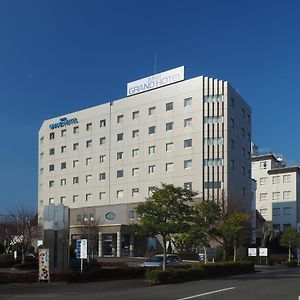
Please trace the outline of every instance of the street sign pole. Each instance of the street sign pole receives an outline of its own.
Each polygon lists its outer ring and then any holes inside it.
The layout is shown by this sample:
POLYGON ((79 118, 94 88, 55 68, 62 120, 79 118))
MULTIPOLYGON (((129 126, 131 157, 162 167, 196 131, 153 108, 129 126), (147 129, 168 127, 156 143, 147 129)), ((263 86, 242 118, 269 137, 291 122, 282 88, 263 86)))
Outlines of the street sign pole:
POLYGON ((83 272, 83 259, 81 257, 81 276, 83 272))

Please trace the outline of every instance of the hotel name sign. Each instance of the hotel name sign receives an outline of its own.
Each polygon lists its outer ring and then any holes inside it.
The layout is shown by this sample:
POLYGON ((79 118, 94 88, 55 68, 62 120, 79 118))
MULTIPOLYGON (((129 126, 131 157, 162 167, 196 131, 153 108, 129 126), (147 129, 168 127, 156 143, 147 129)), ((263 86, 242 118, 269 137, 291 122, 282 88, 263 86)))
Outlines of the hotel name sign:
POLYGON ((60 122, 54 123, 49 125, 50 130, 51 129, 54 129, 70 125, 78 123, 78 122, 77 118, 74 118, 68 119, 65 117, 60 119, 60 122))
POLYGON ((173 69, 160 73, 141 79, 133 82, 127 83, 127 96, 129 96, 140 93, 167 85, 184 80, 184 66, 180 66, 180 67, 173 69))

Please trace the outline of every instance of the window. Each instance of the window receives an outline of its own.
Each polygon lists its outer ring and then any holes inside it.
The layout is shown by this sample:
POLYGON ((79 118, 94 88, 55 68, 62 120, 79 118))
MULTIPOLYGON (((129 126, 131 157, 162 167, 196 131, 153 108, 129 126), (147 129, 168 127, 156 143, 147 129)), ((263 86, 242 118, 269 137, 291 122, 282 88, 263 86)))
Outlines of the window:
POLYGON ((50 180, 52 181, 49 181, 49 188, 52 187, 54 187, 54 180, 50 180))
POLYGON ((204 122, 205 124, 210 123, 222 123, 223 121, 223 116, 205 116, 204 118, 204 122))
POLYGON ((66 162, 62 162, 61 165, 61 169, 66 169, 66 162))
POLYGON ((44 139, 43 135, 40 139, 40 144, 43 144, 44 140, 44 139))
POLYGON ((117 170, 117 178, 119 178, 123 177, 124 173, 123 170, 117 170))
POLYGON ((50 148, 49 151, 49 155, 54 155, 55 153, 55 149, 54 148, 50 148))
POLYGON ((204 189, 222 189, 223 187, 223 182, 217 181, 213 181, 211 182, 204 182, 204 189))
POLYGON ((135 212, 136 211, 132 210, 130 211, 129 212, 129 219, 133 220, 135 217, 135 212))
POLYGON ((148 154, 150 155, 155 154, 156 150, 156 146, 154 145, 150 146, 148 148, 148 154))
POLYGON ((234 161, 235 160, 231 160, 230 165, 232 170, 233 168, 234 170, 234 164, 235 166, 234 161))
POLYGON ((265 161, 261 162, 260 163, 260 169, 266 169, 267 167, 267 162, 265 161))
POLYGON ((188 118, 184 119, 184 127, 186 128, 187 127, 191 127, 192 125, 192 118, 188 118))
POLYGON ((235 99, 231 97, 231 107, 234 108, 235 106, 235 99))
POLYGON ((260 196, 260 201, 266 201, 267 199, 267 193, 261 193, 260 196))
POLYGON ((188 97, 190 98, 185 98, 184 101, 184 107, 188 107, 192 106, 192 97, 188 97))
POLYGON ((283 224, 283 231, 291 227, 291 224, 283 224))
POLYGON ((186 139, 188 140, 184 140, 184 148, 191 148, 192 146, 192 139, 186 139))
POLYGON ((188 160, 184 160, 184 169, 191 169, 192 167, 192 160, 190 159, 188 160))
POLYGON ((92 129, 92 123, 88 123, 87 125, 86 123, 86 130, 89 131, 92 129))
POLYGON ((100 128, 107 126, 106 125, 106 121, 107 120, 103 119, 101 120, 100 121, 100 128))
POLYGON ((133 188, 132 191, 132 197, 138 197, 139 195, 139 188, 133 188))
POLYGON ((264 217, 266 217, 268 212, 267 208, 261 208, 260 210, 260 214, 264 217))
POLYGON ((204 101, 205 103, 214 102, 223 102, 223 95, 211 95, 209 96, 204 96, 204 101))
POLYGON ((170 122, 166 123, 166 131, 169 132, 167 131, 172 131, 173 129, 173 122, 170 122))
POLYGON ((66 129, 62 129, 64 130, 61 130, 61 137, 65 137, 66 135, 67 130, 66 129))
MULTIPOLYGON (((221 137, 217 137, 219 138, 204 138, 204 144, 207 145, 219 145, 223 144, 223 138, 221 137)), ((232 139, 231 141, 233 141, 232 139)))
POLYGON ((154 107, 150 107, 148 110, 148 114, 149 116, 154 114, 156 109, 155 105, 154 107))
POLYGON ((40 159, 43 159, 44 156, 44 152, 41 152, 40 155, 40 159))
POLYGON ((79 143, 74 143, 73 146, 73 151, 75 151, 79 149, 79 143))
POLYGON ((168 102, 170 103, 166 103, 166 111, 170 111, 173 110, 173 102, 168 102))
POLYGON ((100 173, 99 176, 99 180, 101 181, 105 181, 106 179, 106 173, 104 172, 102 173, 100 173))
POLYGON ((283 210, 283 215, 291 215, 291 214, 292 210, 291 212, 291 207, 284 207, 283 210))
POLYGON ((261 177, 260 180, 260 185, 266 185, 267 183, 267 177, 261 177))
POLYGON ((54 204, 55 203, 54 198, 49 198, 49 204, 54 204))
POLYGON ((173 142, 168 142, 170 143, 166 143, 166 152, 169 152, 173 151, 173 142))
POLYGON ((241 110, 242 116, 245 120, 245 110, 242 108, 241 110))
POLYGON ((148 173, 151 174, 155 173, 155 171, 156 165, 151 165, 149 166, 148 167, 148 173))
POLYGON ((139 170, 139 168, 132 168, 132 176, 138 176, 139 170))
POLYGON ((80 160, 73 160, 72 166, 73 166, 74 169, 77 165, 78 167, 79 161, 80 160))
POLYGON ((92 199, 92 194, 89 193, 85 195, 86 200, 85 198, 86 202, 88 201, 91 201, 92 199))
POLYGON ((61 146, 61 153, 65 153, 66 151, 66 146, 64 145, 65 146, 61 146))
POLYGON ((82 221, 82 216, 81 215, 77 215, 76 220, 77 218, 77 223, 83 222, 82 221))
POLYGON ((192 190, 192 182, 188 182, 184 183, 184 189, 191 190, 192 190))
POLYGON ((49 136, 50 140, 53 140, 55 137, 55 133, 53 132, 51 132, 49 136))
POLYGON ((272 183, 275 184, 279 184, 280 182, 280 176, 273 176, 272 179, 272 183))
POLYGON ((118 133, 117 136, 117 141, 122 141, 123 139, 123 133, 118 133))
POLYGON ((166 172, 172 172, 174 169, 174 165, 171 161, 171 163, 166 163, 165 168, 166 172))
POLYGON ((242 128, 242 136, 245 137, 245 130, 246 129, 242 128))
POLYGON ((90 165, 92 161, 92 158, 90 157, 88 158, 86 158, 86 166, 90 165))
POLYGON ((117 118, 117 123, 121 123, 123 121, 124 115, 118 115, 117 118))
POLYGON ((87 142, 86 140, 86 148, 91 148, 92 146, 92 140, 88 140, 87 142))
POLYGON ((122 190, 117 190, 117 198, 123 198, 124 196, 124 191, 122 190))
POLYGON ((50 164, 52 165, 49 165, 49 171, 54 171, 54 164, 50 164))
POLYGON ((66 184, 66 179, 64 178, 62 179, 61 180, 61 186, 67 185, 66 184))
POLYGON ((105 137, 101 137, 100 140, 100 145, 104 145, 106 142, 106 138, 105 137))
POLYGON ((75 126, 74 128, 73 126, 73 134, 78 134, 79 132, 79 126, 75 126))
POLYGON ((73 203, 75 203, 78 199, 79 196, 77 195, 73 195, 73 203))
POLYGON ((231 140, 231 149, 233 150, 235 147, 235 142, 232 138, 231 140))
POLYGON ((92 178, 92 175, 88 174, 90 175, 86 175, 86 183, 91 182, 92 178))
POLYGON ((272 211, 272 215, 275 216, 279 216, 280 214, 280 208, 273 208, 272 211))
POLYGON ((138 119, 139 117, 139 111, 134 111, 132 114, 132 119, 138 119))
POLYGON ((60 198, 60 202, 61 204, 65 203, 66 197, 65 196, 61 196, 60 198))
POLYGON ((103 200, 105 196, 105 192, 99 192, 99 200, 103 200))
POLYGON ((242 195, 245 196, 246 196, 246 188, 244 186, 242 189, 242 195))
POLYGON ((276 230, 280 231, 280 224, 273 224, 273 229, 276 230))
POLYGON ((156 126, 152 126, 148 128, 148 131, 149 135, 154 134, 155 134, 156 128, 156 126))
POLYGON ((152 195, 155 191, 155 186, 149 186, 148 189, 148 195, 151 196, 152 196, 152 195))
POLYGON ((280 200, 280 192, 273 192, 272 195, 272 200, 280 200))
POLYGON ((231 128, 234 128, 234 120, 235 119, 231 118, 231 128))
POLYGON ((222 166, 223 164, 223 159, 204 159, 204 166, 222 166))
POLYGON ((78 184, 79 182, 79 177, 77 176, 75 177, 73 177, 73 184, 78 184))
POLYGON ((290 174, 288 175, 283 175, 283 183, 286 183, 291 182, 291 175, 290 174))
POLYGON ((117 152, 117 160, 122 160, 123 158, 123 152, 117 152))
POLYGON ((136 138, 139 137, 139 130, 137 129, 138 130, 133 130, 132 133, 132 138, 136 138))
POLYGON ((284 191, 283 194, 283 200, 286 200, 291 198, 291 191, 284 191))
POLYGON ((243 147, 241 148, 242 154, 242 156, 245 157, 245 152, 246 154, 245 149, 244 147, 243 147))
POLYGON ((106 156, 104 155, 100 155, 99 158, 99 162, 102 163, 105 161, 106 156))
POLYGON ((132 152, 132 157, 137 157, 139 152, 139 149, 133 149, 132 152))

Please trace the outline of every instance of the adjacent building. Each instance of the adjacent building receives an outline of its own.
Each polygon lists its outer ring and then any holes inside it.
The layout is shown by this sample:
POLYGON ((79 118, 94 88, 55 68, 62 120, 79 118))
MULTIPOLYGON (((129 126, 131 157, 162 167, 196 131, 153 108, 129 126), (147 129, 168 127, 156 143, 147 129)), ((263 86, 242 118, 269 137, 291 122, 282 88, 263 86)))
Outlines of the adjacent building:
POLYGON ((279 157, 274 154, 266 154, 264 155, 254 155, 252 158, 252 176, 257 181, 256 200, 256 207, 258 211, 264 217, 266 221, 271 221, 276 229, 283 231, 287 227, 292 226, 299 230, 300 216, 300 168, 297 166, 286 166, 285 162, 279 157))
POLYGON ((170 183, 197 191, 200 198, 211 198, 233 202, 238 209, 251 210, 251 109, 234 88, 226 81, 202 76, 185 80, 183 66, 175 69, 142 79, 128 84, 127 97, 44 121, 39 132, 39 189, 38 193, 39 221, 43 222, 43 206, 49 204, 63 204, 70 207, 71 233, 73 240, 78 237, 78 228, 83 220, 92 220, 96 222, 99 232, 98 246, 97 250, 99 255, 140 255, 150 247, 155 247, 155 240, 141 241, 130 232, 130 225, 139 221, 134 209, 138 203, 144 201, 161 182, 170 183))

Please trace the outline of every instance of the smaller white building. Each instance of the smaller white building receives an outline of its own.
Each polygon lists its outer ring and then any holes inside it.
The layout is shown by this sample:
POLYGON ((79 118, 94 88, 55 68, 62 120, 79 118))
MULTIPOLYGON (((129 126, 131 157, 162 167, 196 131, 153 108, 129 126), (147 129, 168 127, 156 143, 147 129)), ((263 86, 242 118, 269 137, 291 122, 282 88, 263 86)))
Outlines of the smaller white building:
POLYGON ((274 228, 278 229, 282 231, 286 228, 290 226, 300 229, 300 167, 296 166, 287 167, 282 159, 272 154, 265 155, 258 155, 252 156, 252 178, 257 181, 256 200, 256 208, 260 214, 264 217, 266 221, 272 221, 274 228))

